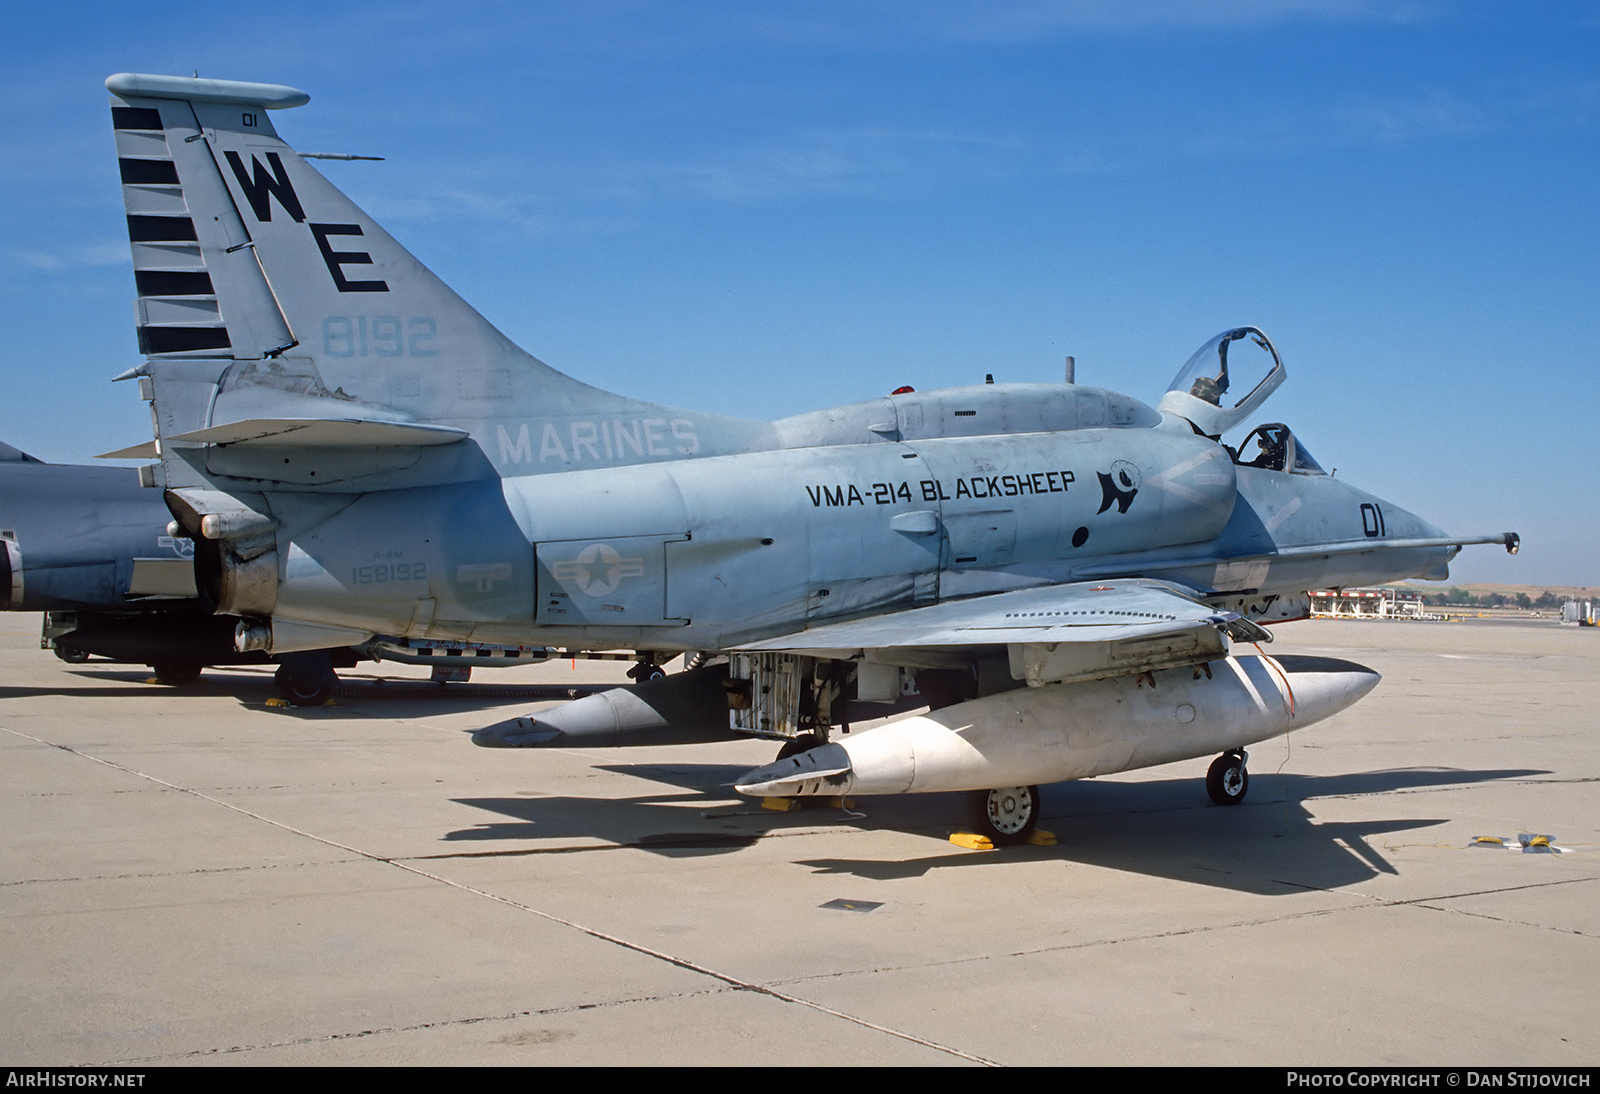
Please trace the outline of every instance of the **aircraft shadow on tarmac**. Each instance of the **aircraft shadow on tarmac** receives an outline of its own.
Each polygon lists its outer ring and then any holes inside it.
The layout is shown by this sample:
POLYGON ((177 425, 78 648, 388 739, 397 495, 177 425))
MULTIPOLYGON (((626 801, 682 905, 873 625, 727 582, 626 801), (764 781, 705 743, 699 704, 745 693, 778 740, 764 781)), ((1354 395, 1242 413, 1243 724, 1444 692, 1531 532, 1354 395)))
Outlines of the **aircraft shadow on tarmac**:
MULTIPOLYGON (((538 702, 563 701, 606 689, 609 685, 570 686, 546 684, 475 682, 441 684, 416 677, 342 678, 336 690, 338 706, 284 706, 278 712, 294 716, 323 716, 324 711, 351 718, 394 718, 407 716, 410 704, 425 704, 428 715, 467 712, 521 699, 538 702)), ((273 665, 251 668, 230 667, 207 669, 194 684, 171 686, 153 682, 151 669, 130 665, 91 662, 86 666, 64 667, 68 678, 56 686, 0 686, 0 699, 82 695, 88 697, 169 702, 184 696, 227 696, 247 707, 262 707, 278 694, 273 683, 273 665)))
MULTIPOLYGON (((792 814, 767 813, 752 802, 739 802, 728 788, 743 766, 694 764, 616 765, 599 768, 679 787, 682 793, 599 800, 562 797, 456 799, 508 819, 450 833, 447 840, 467 842, 591 839, 672 857, 731 853, 770 837, 837 827, 842 841, 850 830, 895 830, 941 840, 938 851, 910 859, 833 858, 797 860, 819 872, 885 880, 920 876, 931 870, 1045 858, 1266 895, 1350 886, 1395 869, 1382 852, 1386 837, 1446 824, 1450 818, 1381 817, 1355 822, 1318 821, 1304 803, 1320 797, 1368 797, 1536 777, 1550 773, 1536 769, 1464 770, 1413 768, 1319 776, 1261 774, 1252 778, 1251 797, 1237 808, 1211 806, 1199 777, 1136 783, 1081 781, 1044 787, 1041 827, 1057 834, 1055 847, 1020 846, 987 853, 966 852, 942 842, 948 834, 961 828, 966 806, 962 794, 936 794, 856 799, 851 813, 820 805, 792 814)), ((525 849, 487 854, 542 853, 525 849)))
MULTIPOLYGON (((1382 817, 1353 822, 1319 821, 1304 803, 1315 798, 1361 797, 1526 778, 1548 774, 1537 770, 1442 771, 1437 769, 1404 769, 1333 776, 1253 775, 1249 800, 1235 808, 1211 806, 1198 779, 1177 779, 1131 784, 1083 782, 1045 786, 1040 827, 1055 834, 1059 844, 1050 848, 1015 847, 995 853, 1015 860, 1049 854, 1063 862, 1119 870, 1262 895, 1285 895, 1300 891, 1337 889, 1397 871, 1383 853, 1387 837, 1447 824, 1451 818, 1382 817)), ((912 878, 933 869, 980 864, 992 856, 957 857, 943 852, 916 859, 898 861, 839 858, 804 860, 817 871, 878 879, 912 878)), ((1424 835, 1405 842, 1432 842, 1424 835)))
MULTIPOLYGON (((1316 798, 1376 796, 1543 776, 1539 769, 1460 770, 1409 768, 1319 776, 1255 773, 1246 803, 1230 809, 1210 805, 1200 776, 1133 783, 1087 780, 1043 787, 1041 827, 1058 836, 1055 847, 1021 846, 983 854, 960 850, 942 841, 963 826, 967 804, 959 793, 857 798, 850 813, 820 803, 795 813, 772 813, 730 791, 748 764, 615 764, 596 768, 673 787, 677 792, 618 799, 589 799, 564 796, 458 799, 462 803, 509 819, 446 834, 448 842, 485 844, 538 839, 542 847, 453 852, 441 857, 543 854, 633 848, 673 858, 732 853, 768 838, 827 828, 900 831, 940 840, 937 852, 906 859, 825 858, 799 861, 817 871, 884 880, 920 876, 931 870, 1045 858, 1269 895, 1348 886, 1394 870, 1381 850, 1385 836, 1447 824, 1448 817, 1375 819, 1358 822, 1319 822, 1303 803, 1316 798), (560 840, 606 840, 605 845, 560 846, 560 840)), ((421 707, 431 714, 474 710, 499 702, 566 698, 572 689, 549 685, 478 683, 440 685, 414 678, 375 680, 342 680, 339 708, 287 708, 286 714, 394 719, 421 707)), ((274 694, 270 670, 210 670, 193 686, 175 688, 147 683, 149 671, 136 666, 92 666, 66 670, 80 682, 56 687, 0 686, 0 699, 81 693, 99 698, 171 700, 181 695, 227 695, 248 706, 261 705, 274 694)))
MULTIPOLYGON (((556 796, 456 799, 458 803, 509 818, 449 833, 447 841, 472 843, 503 841, 596 839, 609 840, 609 846, 556 847, 557 852, 633 847, 670 857, 693 857, 739 850, 791 826, 792 817, 808 817, 811 827, 817 823, 818 812, 784 815, 763 811, 756 802, 740 798, 730 790, 736 778, 751 769, 748 764, 687 764, 631 765, 597 765, 597 769, 646 779, 681 788, 681 792, 612 799, 593 799, 556 796)), ((526 850, 477 852, 491 854, 543 853, 526 850)), ((826 823, 832 824, 840 812, 826 809, 826 823)))

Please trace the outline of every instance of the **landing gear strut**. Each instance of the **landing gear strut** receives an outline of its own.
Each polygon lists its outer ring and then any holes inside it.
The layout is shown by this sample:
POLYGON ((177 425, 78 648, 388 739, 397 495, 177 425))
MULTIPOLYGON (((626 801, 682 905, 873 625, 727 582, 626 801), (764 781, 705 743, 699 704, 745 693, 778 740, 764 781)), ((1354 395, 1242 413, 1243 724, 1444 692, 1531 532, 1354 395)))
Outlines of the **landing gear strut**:
POLYGON ((651 658, 647 658, 640 661, 627 671, 627 675, 637 683, 644 683, 664 678, 666 672, 651 658))
POLYGON ((972 817, 977 833, 988 837, 995 846, 1024 842, 1037 825, 1040 798, 1038 786, 1021 786, 973 792, 970 798, 972 817))
POLYGON ((1219 805, 1236 805, 1242 801, 1248 790, 1247 754, 1242 750, 1235 750, 1219 756, 1210 766, 1206 780, 1207 791, 1212 800, 1219 805))

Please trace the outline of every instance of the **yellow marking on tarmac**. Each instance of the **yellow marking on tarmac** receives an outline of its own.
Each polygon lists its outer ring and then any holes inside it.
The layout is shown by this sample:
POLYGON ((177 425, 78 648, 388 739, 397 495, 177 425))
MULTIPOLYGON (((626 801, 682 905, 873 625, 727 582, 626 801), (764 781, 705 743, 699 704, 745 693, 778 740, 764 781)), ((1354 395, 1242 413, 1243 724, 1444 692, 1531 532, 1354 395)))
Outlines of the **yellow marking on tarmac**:
POLYGON ((964 832, 954 832, 949 837, 949 841, 956 846, 974 850, 994 850, 995 846, 989 837, 974 833, 964 832))

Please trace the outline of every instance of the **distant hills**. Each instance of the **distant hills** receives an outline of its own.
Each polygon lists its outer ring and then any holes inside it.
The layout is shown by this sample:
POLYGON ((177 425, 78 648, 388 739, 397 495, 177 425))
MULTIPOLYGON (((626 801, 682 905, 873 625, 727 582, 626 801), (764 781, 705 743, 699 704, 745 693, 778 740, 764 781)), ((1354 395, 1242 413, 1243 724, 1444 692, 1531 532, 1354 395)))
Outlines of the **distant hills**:
POLYGON ((1392 586, 1421 594, 1430 606, 1518 607, 1556 610, 1567 598, 1585 600, 1600 597, 1600 588, 1584 586, 1543 586, 1485 583, 1459 584, 1413 581, 1392 586))

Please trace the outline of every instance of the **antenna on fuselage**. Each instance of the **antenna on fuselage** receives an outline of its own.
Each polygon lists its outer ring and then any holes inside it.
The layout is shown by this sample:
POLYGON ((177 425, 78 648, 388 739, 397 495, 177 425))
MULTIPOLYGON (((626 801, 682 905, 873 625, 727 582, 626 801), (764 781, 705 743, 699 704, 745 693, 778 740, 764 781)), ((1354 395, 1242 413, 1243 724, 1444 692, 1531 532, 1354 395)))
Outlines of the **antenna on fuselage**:
POLYGON ((1075 384, 1075 357, 1071 355, 1065 356, 1065 376, 1064 380, 1067 385, 1075 384))

